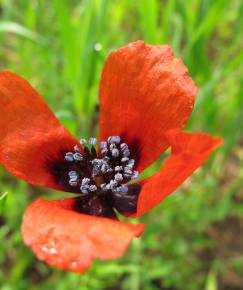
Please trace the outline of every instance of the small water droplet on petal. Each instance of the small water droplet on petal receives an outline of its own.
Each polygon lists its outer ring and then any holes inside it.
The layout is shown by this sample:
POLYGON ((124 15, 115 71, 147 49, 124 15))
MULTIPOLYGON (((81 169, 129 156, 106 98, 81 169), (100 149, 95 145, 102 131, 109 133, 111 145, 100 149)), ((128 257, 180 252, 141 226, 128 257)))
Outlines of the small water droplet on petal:
POLYGON ((71 264, 71 265, 72 268, 76 268, 77 266, 77 262, 76 261, 72 261, 71 264))

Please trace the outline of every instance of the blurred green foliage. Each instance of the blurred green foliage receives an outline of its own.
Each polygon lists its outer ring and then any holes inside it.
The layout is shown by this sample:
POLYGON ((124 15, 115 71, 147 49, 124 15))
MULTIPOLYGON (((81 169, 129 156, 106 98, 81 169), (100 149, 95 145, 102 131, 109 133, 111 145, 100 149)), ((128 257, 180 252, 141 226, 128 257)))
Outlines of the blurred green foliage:
MULTIPOLYGON (((195 109, 186 128, 192 131, 203 131, 224 137, 225 142, 223 147, 175 193, 162 204, 141 219, 148 225, 142 239, 134 241, 128 252, 123 258, 108 262, 95 261, 91 269, 84 276, 53 269, 36 260, 32 252, 23 245, 20 232, 21 218, 25 209, 30 202, 41 193, 47 193, 42 188, 37 189, 13 178, 0 167, 0 237, 1 241, 0 260, 0 290, 48 289, 69 290, 73 289, 88 290, 114 289, 149 290, 165 289, 169 290, 220 289, 243 289, 243 285, 226 288, 223 277, 229 268, 242 280, 243 258, 242 247, 237 255, 224 255, 220 249, 228 228, 234 230, 235 223, 229 223, 219 231, 215 224, 224 223, 230 217, 234 216, 242 222, 243 212, 242 198, 243 178, 243 138, 243 49, 243 2, 239 0, 228 1, 224 0, 142 0, 138 1, 98 0, 80 1, 56 0, 52 1, 24 0, 18 1, 6 0, 0 2, 0 68, 14 71, 28 79, 44 97, 63 124, 79 137, 94 135, 97 129, 98 87, 102 67, 109 51, 137 39, 143 39, 150 43, 157 44, 170 43, 178 57, 182 57, 199 87, 195 109)), ((242 237, 236 228, 236 234, 242 241, 242 237)))

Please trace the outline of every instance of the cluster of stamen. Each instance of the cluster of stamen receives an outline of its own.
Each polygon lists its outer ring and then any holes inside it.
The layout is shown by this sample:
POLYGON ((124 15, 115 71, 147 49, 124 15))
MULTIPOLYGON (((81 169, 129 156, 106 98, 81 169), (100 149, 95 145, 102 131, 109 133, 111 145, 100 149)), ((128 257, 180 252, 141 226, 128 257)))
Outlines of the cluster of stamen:
POLYGON ((129 182, 137 178, 139 173, 134 169, 135 165, 135 160, 131 158, 131 153, 127 144, 122 142, 120 136, 111 136, 105 141, 101 141, 97 147, 97 138, 90 138, 87 142, 84 138, 80 140, 81 148, 77 144, 74 148, 73 152, 66 152, 65 157, 66 161, 72 165, 71 169, 68 173, 68 182, 71 187, 75 189, 75 192, 79 191, 82 197, 107 196, 110 194, 112 198, 122 198, 127 199, 127 202, 134 203, 134 196, 129 196, 129 182))

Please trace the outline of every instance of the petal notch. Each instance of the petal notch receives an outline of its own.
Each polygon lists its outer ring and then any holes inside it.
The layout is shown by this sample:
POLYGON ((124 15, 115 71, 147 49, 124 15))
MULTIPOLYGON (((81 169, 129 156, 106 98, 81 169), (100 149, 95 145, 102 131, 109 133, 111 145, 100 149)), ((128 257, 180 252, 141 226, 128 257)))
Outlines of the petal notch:
POLYGON ((189 176, 207 160, 210 155, 222 142, 221 138, 212 136, 207 134, 196 134, 173 131, 167 134, 168 143, 172 146, 172 151, 169 157, 164 162, 160 170, 155 174, 146 180, 141 182, 141 190, 139 196, 136 214, 131 216, 140 216, 147 212, 160 203, 169 195, 175 191, 189 176))

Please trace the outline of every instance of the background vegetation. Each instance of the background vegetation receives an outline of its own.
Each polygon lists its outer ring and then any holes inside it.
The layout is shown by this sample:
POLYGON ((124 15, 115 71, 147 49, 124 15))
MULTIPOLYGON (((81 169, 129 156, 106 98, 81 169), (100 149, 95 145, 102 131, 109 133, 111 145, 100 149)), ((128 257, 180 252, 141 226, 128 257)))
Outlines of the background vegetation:
MULTIPOLYGON (((195 109, 186 128, 192 131, 203 131, 224 137, 225 143, 193 177, 186 181, 182 187, 162 204, 142 219, 148 226, 141 240, 135 240, 126 255, 119 260, 108 262, 96 261, 86 275, 79 275, 55 270, 36 260, 32 252, 23 245, 20 233, 21 218, 27 205, 45 191, 41 188, 35 188, 12 177, 1 166, 0 171, 0 290, 48 289, 69 290, 73 289, 88 290, 114 289, 149 290, 165 289, 170 290, 192 290, 196 289, 215 290, 243 290, 243 165, 243 50, 243 0, 186 0, 159 0, 121 1, 97 0, 81 1, 55 0, 51 1, 31 0, 0 0, 0 68, 14 71, 28 79, 45 98, 62 123, 78 137, 88 136, 95 133, 90 125, 98 120, 98 84, 103 63, 109 51, 137 39, 143 39, 153 44, 170 43, 177 55, 183 58, 199 88, 195 109)), ((52 192, 49 197, 55 196, 52 192)))

